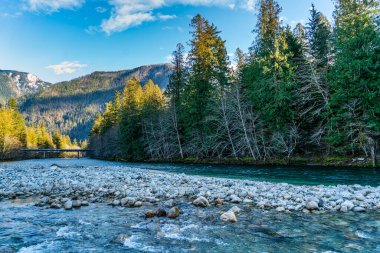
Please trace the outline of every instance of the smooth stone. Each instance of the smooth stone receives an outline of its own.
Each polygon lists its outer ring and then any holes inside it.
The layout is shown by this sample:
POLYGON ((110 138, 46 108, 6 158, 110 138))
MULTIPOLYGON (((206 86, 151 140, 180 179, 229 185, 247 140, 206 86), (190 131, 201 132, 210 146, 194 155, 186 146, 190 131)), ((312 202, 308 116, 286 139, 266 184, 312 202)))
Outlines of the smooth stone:
POLYGON ((244 203, 248 204, 253 203, 253 200, 246 198, 243 200, 243 204, 244 203))
POLYGON ((58 203, 52 203, 50 206, 50 208, 56 209, 60 209, 61 207, 62 206, 58 203))
POLYGON ((152 218, 156 216, 156 212, 152 211, 149 211, 145 212, 144 216, 145 214, 145 218, 152 218))
POLYGON ((137 201, 134 203, 134 207, 141 207, 142 206, 142 202, 141 201, 137 201))
POLYGON ((179 208, 175 207, 172 207, 167 213, 167 217, 170 218, 174 219, 178 217, 180 212, 179 208))
POLYGON ((228 211, 224 213, 220 216, 221 220, 222 220, 226 222, 233 222, 233 223, 237 222, 237 219, 234 213, 235 212, 229 211, 228 211))
POLYGON ((354 205, 351 201, 345 200, 347 201, 344 201, 341 205, 340 211, 345 212, 351 211, 354 207, 354 205))
POLYGON ((313 201, 308 201, 306 204, 306 208, 309 210, 315 210, 319 209, 319 206, 317 202, 313 201))
POLYGON ((80 200, 73 200, 72 203, 73 208, 77 208, 81 207, 82 204, 80 200))
POLYGON ((87 201, 82 201, 81 205, 84 206, 89 206, 89 202, 87 201))
POLYGON ((193 204, 196 206, 201 207, 205 207, 209 206, 209 202, 208 201, 205 197, 201 196, 199 197, 193 201, 193 204))
POLYGON ((242 202, 242 199, 235 195, 232 195, 231 197, 231 201, 229 202, 234 203, 238 203, 242 202))
POLYGON ((285 208, 281 206, 280 206, 276 208, 276 211, 279 212, 284 212, 285 210, 285 208))
POLYGON ((241 209, 239 207, 235 206, 232 207, 232 209, 231 207, 229 211, 233 212, 235 215, 239 215, 241 213, 241 209))
POLYGON ((365 212, 366 211, 365 208, 357 206, 352 209, 354 212, 365 212))
POLYGON ((65 210, 69 210, 72 209, 73 205, 72 201, 71 200, 67 200, 64 204, 64 208, 65 210))
POLYGON ((164 202, 164 206, 169 207, 173 207, 174 205, 174 200, 172 199, 170 199, 164 202))
POLYGON ((167 214, 166 210, 163 208, 161 207, 160 206, 156 212, 156 216, 161 217, 165 217, 167 214))

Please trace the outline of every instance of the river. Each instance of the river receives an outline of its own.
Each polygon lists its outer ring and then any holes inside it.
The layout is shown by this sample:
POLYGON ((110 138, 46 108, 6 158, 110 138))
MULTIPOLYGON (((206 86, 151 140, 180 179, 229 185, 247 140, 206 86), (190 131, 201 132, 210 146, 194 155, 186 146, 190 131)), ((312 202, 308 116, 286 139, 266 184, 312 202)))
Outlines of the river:
MULTIPOLYGON (((225 223, 219 219, 219 214, 233 205, 228 204, 220 207, 197 208, 186 203, 179 204, 181 215, 176 219, 159 218, 147 219, 143 216, 144 212, 153 208, 148 206, 137 208, 114 207, 101 203, 94 203, 89 206, 71 210, 45 208, 34 206, 34 198, 4 199, 0 201, 0 252, 171 252, 372 252, 380 252, 380 211, 374 210, 363 213, 340 213, 306 214, 301 212, 287 213, 256 209, 248 206, 238 205, 242 210, 237 223, 225 223)), ((329 185, 344 184, 359 184, 379 186, 379 171, 371 169, 348 168, 264 167, 188 165, 152 164, 136 164, 126 163, 121 166, 170 171, 169 172, 276 182, 285 182, 299 184, 325 184, 329 185)), ((54 160, 24 161, 0 164, 0 169, 15 166, 29 166, 33 164, 44 164, 48 166, 58 163, 80 166, 112 166, 119 163, 82 159, 54 160)))

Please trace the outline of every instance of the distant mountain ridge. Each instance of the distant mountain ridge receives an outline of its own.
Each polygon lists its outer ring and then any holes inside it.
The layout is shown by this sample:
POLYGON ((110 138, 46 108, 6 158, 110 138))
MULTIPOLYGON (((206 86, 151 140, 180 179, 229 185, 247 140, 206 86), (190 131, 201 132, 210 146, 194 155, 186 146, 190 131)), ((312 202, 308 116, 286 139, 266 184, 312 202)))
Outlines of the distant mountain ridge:
POLYGON ((168 85, 170 72, 171 74, 172 64, 158 64, 154 65, 143 66, 129 70, 113 71, 114 72, 97 71, 90 74, 72 80, 55 84, 45 88, 34 94, 23 98, 21 104, 21 111, 29 124, 45 123, 49 130, 58 129, 63 133, 79 140, 86 139, 92 126, 93 120, 97 113, 103 111, 105 103, 112 100, 116 91, 122 91, 125 86, 127 80, 133 77, 137 78, 143 86, 150 78, 163 89, 168 85))
POLYGON ((27 95, 35 94, 47 87, 51 86, 51 83, 43 81, 35 75, 30 73, 23 72, 11 70, 0 70, 0 100, 7 100, 11 97, 16 97, 16 98, 27 95))

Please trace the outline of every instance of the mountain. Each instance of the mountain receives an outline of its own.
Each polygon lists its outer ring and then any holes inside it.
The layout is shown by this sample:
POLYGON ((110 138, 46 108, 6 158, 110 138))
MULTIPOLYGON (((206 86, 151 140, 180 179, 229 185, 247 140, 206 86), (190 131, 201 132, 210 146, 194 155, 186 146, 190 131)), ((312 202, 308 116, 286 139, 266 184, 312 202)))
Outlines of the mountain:
POLYGON ((26 95, 36 94, 43 89, 50 86, 51 84, 43 81, 33 74, 22 72, 10 70, 0 70, 0 100, 7 100, 11 97, 20 97, 26 95))
POLYGON ((87 138, 96 114, 103 111, 105 103, 112 100, 116 91, 122 91, 127 80, 133 77, 137 78, 141 84, 145 84, 150 78, 162 88, 166 88, 169 80, 169 76, 172 68, 170 64, 158 64, 154 65, 142 66, 134 69, 111 72, 97 72, 65 82, 58 83, 46 88, 35 94, 24 98, 21 104, 21 111, 29 124, 45 123, 49 130, 58 129, 63 133, 70 135, 72 139, 83 140, 87 138))

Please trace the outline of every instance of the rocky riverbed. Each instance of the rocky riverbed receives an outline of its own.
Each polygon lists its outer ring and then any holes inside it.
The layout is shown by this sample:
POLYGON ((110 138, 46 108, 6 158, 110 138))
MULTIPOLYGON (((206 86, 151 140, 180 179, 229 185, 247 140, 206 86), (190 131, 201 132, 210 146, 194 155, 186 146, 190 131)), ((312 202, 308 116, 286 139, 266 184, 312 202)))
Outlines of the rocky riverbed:
MULTIPOLYGON (((134 208, 152 206, 156 211, 157 205, 167 208, 165 212, 178 205, 188 204, 203 208, 218 205, 234 205, 238 207, 271 210, 278 212, 296 212, 313 213, 336 212, 365 212, 371 210, 380 210, 380 187, 363 186, 359 185, 317 186, 302 186, 283 183, 271 183, 184 175, 127 167, 119 163, 99 165, 92 163, 83 165, 63 160, 57 160, 58 162, 45 163, 25 162, 4 164, 0 165, 0 199, 8 199, 34 197, 35 205, 47 208, 67 209, 78 208, 96 203, 105 203, 110 205, 134 208)), ((234 221, 233 214, 237 214, 236 210, 227 210, 220 219, 234 221)), ((177 212, 173 208, 170 212, 177 212)))

